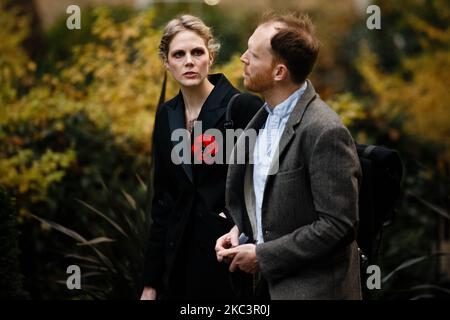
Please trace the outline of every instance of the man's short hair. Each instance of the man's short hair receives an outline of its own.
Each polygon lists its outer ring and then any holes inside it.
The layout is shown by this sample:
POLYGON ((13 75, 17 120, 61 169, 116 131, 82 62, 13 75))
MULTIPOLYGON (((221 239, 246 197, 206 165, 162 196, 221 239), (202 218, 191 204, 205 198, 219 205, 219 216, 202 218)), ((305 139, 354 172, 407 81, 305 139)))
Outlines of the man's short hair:
POLYGON ((275 60, 285 63, 291 76, 292 81, 296 83, 303 83, 312 70, 317 58, 319 50, 319 42, 315 35, 314 27, 310 19, 307 15, 302 15, 295 13, 282 15, 271 12, 264 15, 259 25, 275 22, 280 22, 286 26, 282 28, 271 38, 271 47, 275 60))

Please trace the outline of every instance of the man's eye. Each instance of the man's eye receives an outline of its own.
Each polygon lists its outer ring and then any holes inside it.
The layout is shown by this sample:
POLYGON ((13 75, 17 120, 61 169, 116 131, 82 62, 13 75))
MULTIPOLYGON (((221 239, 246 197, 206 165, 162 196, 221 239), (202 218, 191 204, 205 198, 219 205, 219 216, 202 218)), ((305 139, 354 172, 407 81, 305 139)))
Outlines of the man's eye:
POLYGON ((195 49, 197 50, 193 50, 192 54, 195 56, 200 56, 204 54, 204 51, 200 49, 195 49))

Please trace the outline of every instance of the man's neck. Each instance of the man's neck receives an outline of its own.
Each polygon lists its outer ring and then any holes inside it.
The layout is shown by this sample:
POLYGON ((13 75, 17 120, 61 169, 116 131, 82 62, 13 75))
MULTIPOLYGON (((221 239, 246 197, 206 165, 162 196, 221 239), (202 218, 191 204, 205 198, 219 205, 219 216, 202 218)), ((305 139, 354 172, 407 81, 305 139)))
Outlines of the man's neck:
POLYGON ((261 94, 271 109, 275 108, 276 106, 280 104, 284 101, 296 91, 304 85, 304 82, 300 84, 291 83, 287 84, 281 84, 277 85, 270 89, 262 93, 261 94))

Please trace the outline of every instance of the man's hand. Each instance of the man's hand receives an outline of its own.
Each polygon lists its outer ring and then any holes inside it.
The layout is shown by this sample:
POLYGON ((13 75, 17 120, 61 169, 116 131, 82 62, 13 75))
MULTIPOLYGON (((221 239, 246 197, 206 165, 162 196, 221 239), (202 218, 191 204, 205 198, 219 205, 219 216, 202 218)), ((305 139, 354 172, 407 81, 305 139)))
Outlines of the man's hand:
POLYGON ((154 288, 150 287, 144 287, 140 300, 156 300, 156 290, 154 288))
POLYGON ((238 226, 234 226, 228 233, 222 236, 216 241, 216 245, 215 248, 217 260, 220 262, 223 260, 223 256, 218 254, 219 252, 239 245, 239 231, 237 227, 238 226))
POLYGON ((228 249, 224 249, 216 253, 219 256, 233 258, 229 268, 230 272, 234 272, 238 268, 247 273, 254 274, 259 270, 259 266, 258 261, 256 255, 256 246, 253 244, 244 244, 228 249))

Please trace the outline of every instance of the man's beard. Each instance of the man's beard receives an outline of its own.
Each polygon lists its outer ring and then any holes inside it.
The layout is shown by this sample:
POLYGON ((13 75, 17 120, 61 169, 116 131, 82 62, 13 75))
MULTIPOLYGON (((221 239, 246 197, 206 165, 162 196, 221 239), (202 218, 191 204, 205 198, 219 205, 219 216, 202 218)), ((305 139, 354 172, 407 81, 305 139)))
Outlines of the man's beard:
POLYGON ((271 77, 270 70, 267 70, 267 72, 261 72, 255 75, 247 77, 247 81, 243 81, 246 88, 247 89, 254 92, 260 93, 266 91, 272 87, 273 85, 273 81, 271 77))

